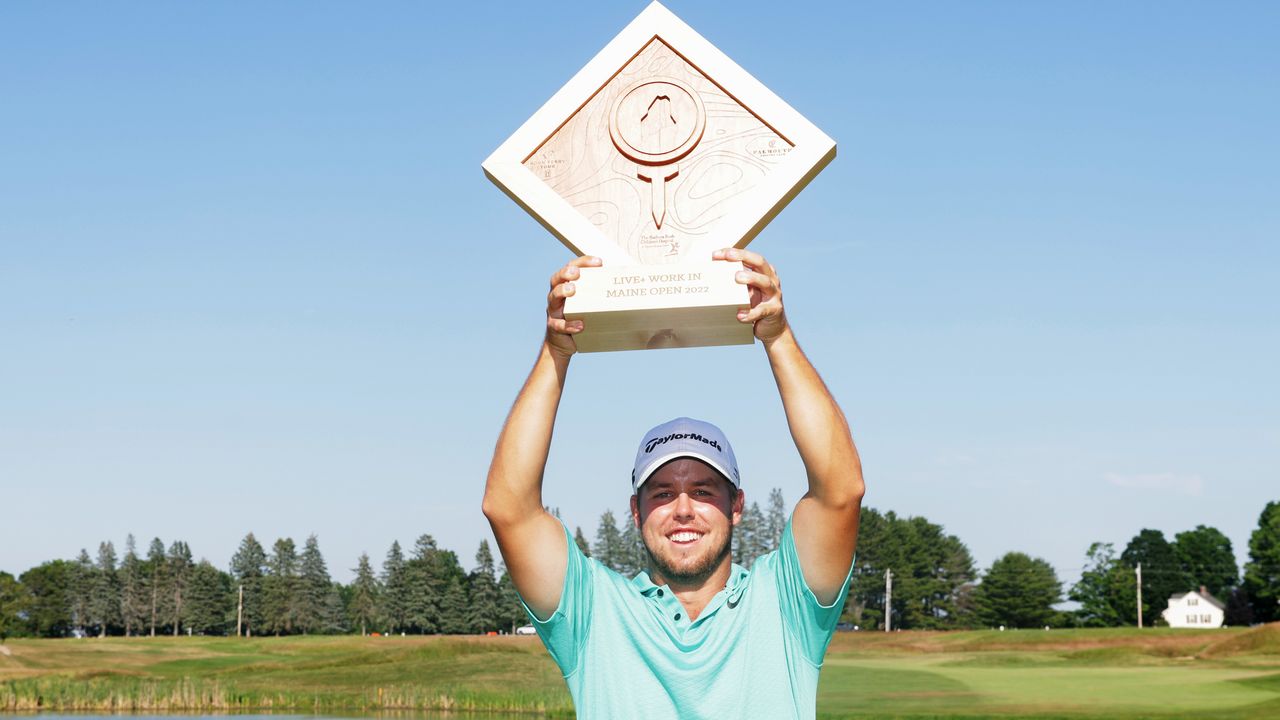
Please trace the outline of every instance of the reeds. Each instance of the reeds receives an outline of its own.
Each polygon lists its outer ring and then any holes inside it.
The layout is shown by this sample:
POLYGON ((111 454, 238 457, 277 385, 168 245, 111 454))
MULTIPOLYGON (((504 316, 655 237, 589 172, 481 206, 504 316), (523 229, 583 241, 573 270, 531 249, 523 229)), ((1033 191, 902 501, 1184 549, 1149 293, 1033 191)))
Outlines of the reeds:
POLYGON ((422 685, 403 685, 371 688, 359 693, 308 691, 277 691, 245 690, 227 682, 184 677, 176 680, 155 679, 113 675, 99 675, 95 677, 50 676, 0 681, 0 711, 19 712, 49 711, 142 712, 226 712, 252 710, 301 711, 356 711, 365 712, 389 710, 527 713, 551 717, 572 717, 572 710, 550 693, 534 693, 515 690, 506 693, 482 692, 460 688, 443 689, 422 685))

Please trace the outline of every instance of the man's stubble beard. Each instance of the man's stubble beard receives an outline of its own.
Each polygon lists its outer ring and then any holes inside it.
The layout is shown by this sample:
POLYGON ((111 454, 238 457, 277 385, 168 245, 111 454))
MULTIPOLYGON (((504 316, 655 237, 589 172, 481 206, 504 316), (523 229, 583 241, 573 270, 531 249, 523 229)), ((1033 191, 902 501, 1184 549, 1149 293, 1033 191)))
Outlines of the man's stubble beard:
POLYGON ((708 579, 731 552, 734 526, 730 525, 729 530, 721 547, 708 554, 702 562, 687 570, 678 570, 667 563, 665 559, 652 551, 647 542, 643 543, 650 562, 650 567, 668 584, 674 583, 686 585, 697 585, 708 579))

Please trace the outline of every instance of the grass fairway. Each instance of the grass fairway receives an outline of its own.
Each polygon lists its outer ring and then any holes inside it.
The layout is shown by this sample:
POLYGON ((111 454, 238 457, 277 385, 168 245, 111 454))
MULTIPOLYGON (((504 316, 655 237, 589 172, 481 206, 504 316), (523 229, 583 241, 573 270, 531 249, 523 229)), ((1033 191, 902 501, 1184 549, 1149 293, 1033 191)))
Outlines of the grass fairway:
MULTIPOLYGON (((397 638, 307 637, 278 639, 164 638, 11 641, 0 655, 0 710, 209 711, 263 709, 334 713, 438 709, 523 712, 560 717, 572 715, 570 700, 556 669, 535 638, 397 638)), ((819 692, 819 716, 831 718, 1019 716, 1093 718, 1197 717, 1280 718, 1280 624, 1251 630, 1197 631, 1149 630, 1083 630, 929 633, 851 633, 838 635, 831 645, 819 692)))
POLYGON ((1044 717, 1169 717, 1280 718, 1280 625, 1248 631, 1108 630, 868 634, 837 637, 830 650, 820 686, 819 715, 830 718, 899 717, 1029 716, 1044 717))

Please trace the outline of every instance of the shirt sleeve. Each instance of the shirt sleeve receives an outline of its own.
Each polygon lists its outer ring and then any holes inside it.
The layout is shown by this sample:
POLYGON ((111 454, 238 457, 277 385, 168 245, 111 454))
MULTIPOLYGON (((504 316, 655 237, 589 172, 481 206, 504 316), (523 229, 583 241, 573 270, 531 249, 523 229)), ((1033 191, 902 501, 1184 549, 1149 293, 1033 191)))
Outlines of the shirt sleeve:
POLYGON ((592 562, 585 557, 567 530, 564 526, 567 562, 564 583, 558 607, 547 619, 539 619, 521 597, 521 604, 540 638, 565 677, 570 676, 576 670, 580 653, 586 638, 592 607, 592 597, 591 586, 593 574, 592 562))
POLYGON ((792 638, 797 642, 804 656, 813 664, 820 666, 843 609, 852 575, 853 565, 852 561, 843 584, 835 600, 828 605, 821 604, 808 586, 804 578, 792 531, 792 521, 788 518, 775 558, 775 572, 780 608, 784 622, 792 638))

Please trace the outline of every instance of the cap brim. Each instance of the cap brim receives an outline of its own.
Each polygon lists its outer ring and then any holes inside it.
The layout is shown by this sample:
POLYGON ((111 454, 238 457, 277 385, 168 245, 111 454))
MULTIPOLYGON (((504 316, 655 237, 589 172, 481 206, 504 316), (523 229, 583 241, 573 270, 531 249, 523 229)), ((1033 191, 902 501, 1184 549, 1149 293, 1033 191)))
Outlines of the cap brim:
POLYGON ((710 457, 690 451, 679 451, 660 456, 649 464, 647 469, 642 476, 637 479, 633 485, 633 491, 637 491, 655 472, 670 461, 681 458, 690 458, 700 460, 715 470, 734 487, 739 488, 727 468, 710 457))

